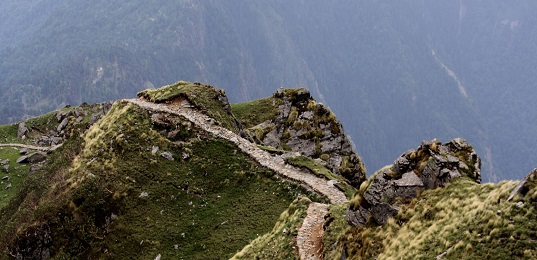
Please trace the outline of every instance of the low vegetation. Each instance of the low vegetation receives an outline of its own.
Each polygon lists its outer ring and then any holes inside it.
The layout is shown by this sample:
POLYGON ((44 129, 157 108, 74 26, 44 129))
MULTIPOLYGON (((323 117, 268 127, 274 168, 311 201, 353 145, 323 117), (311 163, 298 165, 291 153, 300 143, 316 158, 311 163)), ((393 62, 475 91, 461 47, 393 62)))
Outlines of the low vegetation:
MULTIPOLYGON (((340 256, 343 251, 351 259, 402 259, 412 256, 417 259, 431 259, 443 254, 450 259, 472 258, 481 259, 536 258, 535 242, 537 238, 537 225, 534 220, 537 216, 534 203, 535 190, 522 197, 518 196, 516 200, 506 201, 516 182, 504 181, 498 184, 477 184, 471 179, 465 177, 454 181, 445 187, 425 191, 409 204, 404 206, 396 218, 389 219, 385 225, 379 226, 373 225, 353 228, 345 226, 341 209, 331 214, 335 219, 327 230, 329 234, 335 232, 339 238, 337 248, 327 247, 327 255, 340 256)), ((326 241, 334 244, 333 240, 326 241)))
POLYGON ((247 246, 235 255, 232 259, 296 259, 298 256, 298 249, 296 243, 296 238, 299 228, 307 214, 307 209, 312 200, 304 197, 293 202, 288 209, 281 214, 276 224, 271 232, 259 237, 253 241, 247 246))
POLYGON ((270 231, 280 215, 300 193, 316 198, 296 184, 281 179, 272 172, 256 163, 230 142, 212 138, 199 131, 200 138, 189 138, 173 143, 154 128, 149 113, 129 103, 116 102, 106 116, 88 130, 84 135, 71 137, 62 148, 51 155, 50 162, 20 185, 20 189, 0 212, 0 218, 4 224, 0 229, 0 245, 9 251, 20 250, 29 244, 40 245, 32 248, 42 253, 46 251, 59 259, 76 257, 87 258, 108 258, 115 259, 144 258, 153 259, 160 254, 163 258, 190 259, 213 259, 228 258, 259 236, 270 231), (170 152, 175 159, 171 161, 161 156, 161 152, 170 152), (49 242, 43 241, 44 232, 53 239, 49 242), (152 153, 153 147, 158 147, 158 152, 152 153))
POLYGON ((19 190, 20 185, 27 177, 29 168, 27 164, 19 164, 15 161, 21 156, 19 153, 20 149, 13 147, 0 147, 0 210, 6 206, 11 199, 19 190), (4 169, 5 165, 8 165, 7 173, 4 169), (4 166, 1 162, 5 162, 8 161, 4 166))
POLYGON ((282 100, 277 98, 269 97, 270 98, 265 98, 242 103, 236 104, 232 104, 231 106, 233 113, 238 120, 242 123, 245 128, 250 128, 255 126, 266 121, 274 119, 279 113, 278 106, 284 102, 282 100))
POLYGON ((323 178, 329 180, 333 180, 338 181, 334 185, 344 192, 349 199, 353 197, 356 191, 356 189, 350 185, 348 180, 341 176, 333 173, 327 168, 308 157, 300 156, 293 156, 295 157, 290 157, 285 160, 288 164, 296 166, 300 168, 304 168, 318 177, 323 178))

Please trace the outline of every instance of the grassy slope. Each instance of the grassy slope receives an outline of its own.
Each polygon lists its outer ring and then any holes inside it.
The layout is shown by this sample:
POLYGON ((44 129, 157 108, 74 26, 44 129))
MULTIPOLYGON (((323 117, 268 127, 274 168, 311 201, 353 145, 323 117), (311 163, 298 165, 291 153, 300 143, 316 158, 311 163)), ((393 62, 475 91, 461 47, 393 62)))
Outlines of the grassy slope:
MULTIPOLYGON (((21 155, 19 153, 19 148, 7 147, 0 147, 0 161, 9 160, 9 173, 6 173, 0 170, 0 178, 7 176, 9 177, 9 180, 5 180, 0 182, 0 209, 4 208, 8 203, 9 201, 17 192, 19 190, 20 184, 26 177, 29 169, 28 165, 22 164, 17 164, 16 161, 21 155), (6 190, 6 188, 9 184, 13 185, 11 189, 6 190)), ((0 169, 4 168, 1 165, 0 169)))
POLYGON ((354 195, 357 190, 349 184, 348 180, 343 177, 339 175, 334 174, 327 168, 319 164, 311 158, 302 156, 297 156, 293 157, 286 158, 287 163, 298 167, 302 167, 307 169, 311 172, 318 177, 323 178, 329 180, 335 180, 339 181, 335 185, 344 192, 349 199, 353 198, 354 195))
MULTIPOLYGON (((48 135, 50 130, 55 130, 58 124, 56 117, 58 111, 54 111, 34 118, 29 119, 25 122, 29 132, 25 135, 28 137, 24 140, 17 138, 18 124, 0 125, 0 143, 12 143, 35 144, 32 142, 34 138, 38 138, 44 135, 48 135)), ((20 148, 10 147, 0 147, 0 161, 8 159, 10 160, 10 169, 9 174, 0 173, 0 178, 7 176, 11 177, 9 181, 4 181, 0 183, 0 209, 6 206, 11 198, 18 192, 21 183, 26 179, 29 168, 27 164, 17 164, 16 161, 21 155, 19 154, 20 148), (10 182, 13 188, 9 190, 5 190, 5 188, 10 182)), ((89 113, 78 124, 77 129, 85 129, 89 123, 91 114, 89 113)), ((67 107, 60 110, 67 113, 76 109, 75 107, 67 107)), ((88 107, 81 107, 84 111, 89 112, 88 107)))
MULTIPOLYGON (((498 184, 477 184, 467 178, 461 178, 443 188, 425 191, 409 205, 404 207, 396 219, 391 219, 385 226, 371 226, 356 228, 351 228, 345 223, 342 209, 332 209, 331 214, 336 220, 328 227, 329 237, 339 236, 338 248, 325 247, 327 256, 340 257, 343 243, 351 259, 375 258, 382 259, 404 259, 410 256, 416 259, 431 259, 447 251, 447 258, 452 259, 468 258, 481 259, 536 258, 537 225, 534 221, 537 217, 535 206, 535 188, 528 196, 509 202, 505 201, 516 183, 505 181, 498 184), (520 200, 526 204, 521 208, 515 205, 520 200)), ((325 239, 325 243, 334 243, 333 238, 330 242, 325 239)))
POLYGON ((269 98, 264 98, 247 102, 236 104, 232 104, 232 110, 237 119, 242 123, 245 128, 250 128, 255 126, 263 122, 274 119, 279 113, 278 106, 283 103, 282 99, 267 97, 269 98))
POLYGON ((311 201, 307 198, 302 198, 294 201, 289 208, 280 215, 280 217, 271 232, 259 237, 253 241, 246 247, 235 255, 232 259, 297 259, 296 235, 297 236, 299 227, 302 223, 307 214, 307 209, 311 201))
POLYGON ((62 148, 52 155, 51 163, 38 173, 30 177, 10 205, 0 212, 0 218, 4 224, 0 229, 0 244, 13 244, 15 236, 19 235, 18 241, 33 241, 21 235, 23 230, 38 230, 48 227, 52 231, 54 253, 59 257, 103 257, 115 259, 142 258, 154 258, 159 254, 166 258, 203 259, 228 258, 258 236, 270 231, 281 212, 285 210, 297 195, 304 192, 299 186, 281 180, 271 172, 255 163, 229 142, 205 137, 201 141, 191 140, 190 144, 175 145, 156 132, 149 119, 149 114, 130 104, 116 103, 106 117, 90 128, 84 136, 74 136, 62 148), (161 151, 169 151, 176 157, 175 162, 150 153, 153 145, 159 146, 161 151), (192 156, 186 160, 179 159, 184 151, 192 156), (139 196, 147 191, 148 197, 139 196))

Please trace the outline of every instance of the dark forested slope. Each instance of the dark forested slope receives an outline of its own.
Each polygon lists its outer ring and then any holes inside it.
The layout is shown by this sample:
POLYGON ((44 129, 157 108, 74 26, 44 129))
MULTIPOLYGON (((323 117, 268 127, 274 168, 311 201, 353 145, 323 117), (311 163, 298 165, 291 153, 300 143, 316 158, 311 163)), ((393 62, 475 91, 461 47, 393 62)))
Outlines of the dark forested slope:
POLYGON ((502 178, 519 178, 534 166, 530 164, 537 159, 534 104, 536 75, 533 71, 536 55, 534 1, 520 1, 516 3, 469 1, 432 2, 418 1, 388 3, 364 1, 214 1, 132 1, 121 3, 103 1, 29 0, 0 2, 0 109, 0 122, 5 123, 40 114, 66 104, 100 101, 132 96, 141 89, 168 84, 181 79, 219 84, 237 102, 269 95, 279 86, 295 87, 307 86, 318 99, 331 107, 352 137, 368 168, 378 169, 405 149, 422 140, 436 138, 447 140, 460 136, 472 143, 484 159, 483 174, 484 181, 502 178))

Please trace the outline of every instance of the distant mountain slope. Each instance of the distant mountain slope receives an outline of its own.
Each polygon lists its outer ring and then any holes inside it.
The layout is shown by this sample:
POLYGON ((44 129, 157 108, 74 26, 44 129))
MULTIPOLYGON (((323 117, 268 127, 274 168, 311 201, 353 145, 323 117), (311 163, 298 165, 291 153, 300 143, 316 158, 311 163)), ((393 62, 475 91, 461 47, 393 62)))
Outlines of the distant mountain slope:
POLYGON ((536 74, 532 72, 537 48, 533 43, 536 36, 534 10, 537 5, 528 0, 511 3, 492 1, 486 3, 464 0, 441 3, 418 1, 387 3, 364 1, 231 1, 130 1, 126 3, 99 1, 6 0, 0 3, 0 74, 1 122, 11 122, 38 115, 65 105, 132 97, 141 89, 173 83, 178 78, 202 82, 216 82, 237 102, 268 96, 279 86, 296 87, 307 86, 318 100, 329 106, 345 125, 365 163, 371 169, 379 168, 408 147, 425 139, 464 137, 484 156, 483 179, 491 181, 507 178, 518 178, 533 167, 530 163, 537 160, 535 129, 536 74))

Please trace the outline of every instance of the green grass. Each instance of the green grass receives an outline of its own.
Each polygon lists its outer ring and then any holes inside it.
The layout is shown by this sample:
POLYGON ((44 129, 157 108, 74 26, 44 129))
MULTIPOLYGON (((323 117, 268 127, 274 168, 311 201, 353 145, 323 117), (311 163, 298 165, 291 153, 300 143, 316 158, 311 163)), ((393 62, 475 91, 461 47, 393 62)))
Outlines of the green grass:
POLYGON ((242 103, 236 104, 232 104, 231 106, 233 113, 238 120, 242 123, 245 128, 250 128, 269 120, 273 120, 279 113, 278 106, 283 103, 282 99, 275 98, 269 97, 270 98, 265 98, 242 103))
POLYGON ((344 243, 351 259, 375 258, 380 259, 403 259, 411 256, 415 259, 430 259, 450 250, 446 257, 450 259, 470 258, 475 259, 508 259, 515 258, 522 259, 535 258, 537 254, 537 230, 535 200, 537 191, 533 190, 526 196, 510 202, 505 201, 516 183, 507 181, 496 184, 477 184, 471 179, 465 177, 454 181, 445 187, 425 191, 408 205, 404 205, 396 219, 390 219, 384 226, 369 226, 350 228, 339 234, 340 239, 338 249, 330 249, 329 255, 339 255, 344 243), (515 204, 519 201, 523 201, 525 205, 520 208, 515 204))
POLYGON ((324 227, 325 227, 325 231, 323 239, 323 248, 325 259, 339 259, 341 251, 333 250, 334 247, 338 248, 337 247, 340 235, 344 233, 349 227, 349 226, 345 218, 346 211, 350 203, 342 203, 340 204, 334 204, 330 205, 328 214, 325 218, 326 221, 324 227))
POLYGON ((296 235, 297 237, 299 227, 307 215, 307 209, 312 200, 304 197, 293 202, 286 211, 282 213, 272 231, 256 239, 238 253, 234 255, 232 259, 298 259, 298 250, 296 246, 296 235))
POLYGON ((19 153, 19 148, 7 147, 0 147, 0 161, 9 160, 9 173, 5 173, 1 170, 4 166, 0 166, 0 178, 7 176, 10 178, 9 181, 5 180, 0 182, 0 209, 4 208, 15 194, 19 191, 20 185, 23 180, 28 176, 28 172, 29 168, 27 164, 19 164, 15 161, 21 156, 19 153), (12 188, 8 190, 4 189, 11 183, 12 188))
POLYGON ((302 168, 302 167, 307 169, 318 177, 324 178, 328 180, 336 180, 340 183, 335 184, 335 186, 342 190, 349 199, 353 197, 356 191, 356 189, 350 185, 348 180, 343 177, 339 175, 334 174, 327 168, 319 164, 312 159, 308 157, 300 156, 293 157, 286 158, 286 162, 297 167, 302 168))
POLYGON ((0 143, 10 143, 17 142, 17 140, 18 126, 15 124, 10 124, 8 125, 1 125, 0 128, 0 143))
POLYGON ((288 151, 277 149, 271 146, 267 146, 257 145, 257 147, 272 154, 280 154, 280 155, 285 153, 288 152, 288 151))
POLYGON ((231 112, 224 109, 225 104, 217 98, 226 96, 224 90, 215 88, 209 85, 205 85, 197 83, 193 83, 182 81, 177 82, 177 83, 156 89, 149 89, 139 92, 138 96, 152 102, 161 103, 172 101, 177 98, 185 98, 197 108, 211 117, 215 119, 217 123, 228 129, 237 133, 238 129, 233 121, 231 112))
POLYGON ((158 133, 152 124, 148 113, 129 103, 116 102, 106 117, 93 126, 82 136, 72 136, 61 149, 51 155, 51 163, 25 181, 20 190, 6 207, 0 211, 0 248, 11 248, 18 243, 39 244, 38 239, 27 234, 34 234, 39 230, 50 229, 52 244, 51 253, 59 258, 153 259, 159 254, 165 259, 218 259, 230 257, 259 236, 270 232, 280 215, 299 194, 304 194, 315 200, 320 199, 302 189, 300 185, 283 180, 244 154, 233 144, 227 141, 210 138, 201 132, 197 132, 202 138, 185 139, 183 144, 173 144, 158 133), (170 151, 177 160, 170 161, 150 152, 153 145, 159 146, 161 151, 170 151), (192 155, 186 160, 179 159, 184 151, 192 155), (139 197, 143 193, 147 193, 147 197, 139 197))

